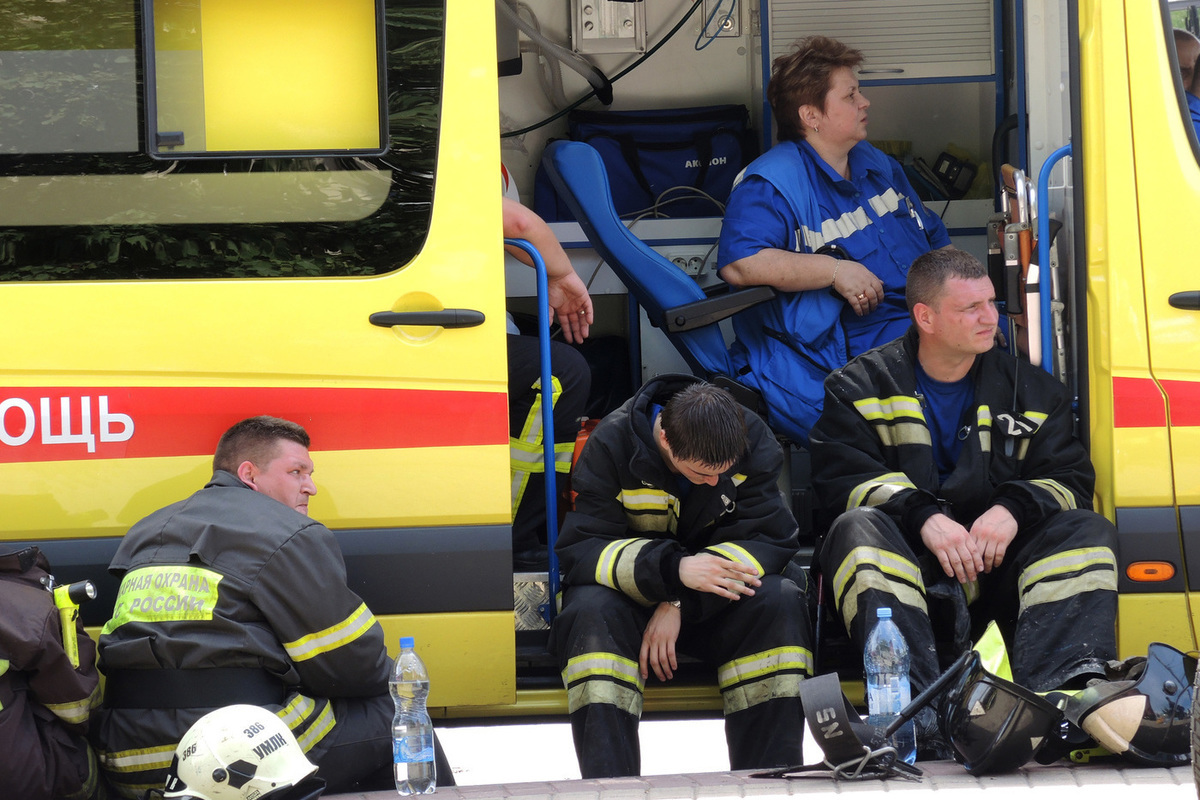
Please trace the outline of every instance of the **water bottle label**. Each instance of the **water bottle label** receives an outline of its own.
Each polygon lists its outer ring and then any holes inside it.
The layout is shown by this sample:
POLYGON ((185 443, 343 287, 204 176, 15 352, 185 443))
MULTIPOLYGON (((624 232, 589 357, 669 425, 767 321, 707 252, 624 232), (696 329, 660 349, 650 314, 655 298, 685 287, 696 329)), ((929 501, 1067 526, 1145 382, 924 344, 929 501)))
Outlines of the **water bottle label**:
POLYGON ((430 762, 434 760, 433 734, 425 735, 411 735, 393 739, 393 753, 394 763, 417 763, 430 762))

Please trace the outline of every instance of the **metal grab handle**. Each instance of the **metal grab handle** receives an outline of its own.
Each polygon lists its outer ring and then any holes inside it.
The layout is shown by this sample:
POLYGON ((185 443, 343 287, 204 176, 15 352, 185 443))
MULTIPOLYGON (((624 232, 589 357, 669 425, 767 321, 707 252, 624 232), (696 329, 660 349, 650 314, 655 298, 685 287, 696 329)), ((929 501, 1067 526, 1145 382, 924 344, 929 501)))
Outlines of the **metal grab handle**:
POLYGON ((388 327, 404 325, 413 326, 438 326, 446 328, 465 328, 478 326, 485 321, 485 315, 479 311, 468 309, 446 309, 439 311, 397 312, 387 311, 370 314, 369 320, 371 324, 382 327, 388 327))
POLYGON ((1173 307, 1185 310, 1200 310, 1200 291, 1195 290, 1173 293, 1169 298, 1169 304, 1173 307))

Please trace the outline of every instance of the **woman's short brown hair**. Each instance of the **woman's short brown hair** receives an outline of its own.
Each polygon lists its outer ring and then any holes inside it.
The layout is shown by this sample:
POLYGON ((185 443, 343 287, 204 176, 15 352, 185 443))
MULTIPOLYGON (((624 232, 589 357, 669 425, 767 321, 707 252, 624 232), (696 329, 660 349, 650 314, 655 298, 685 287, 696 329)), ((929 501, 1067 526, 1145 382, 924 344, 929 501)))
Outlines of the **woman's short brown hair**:
POLYGON ((798 109, 804 105, 812 105, 823 110, 826 96, 830 88, 832 72, 841 67, 856 68, 864 59, 862 52, 827 36, 815 35, 797 40, 794 51, 775 59, 767 91, 767 98, 775 117, 777 136, 780 141, 804 139, 805 134, 798 117, 798 109))

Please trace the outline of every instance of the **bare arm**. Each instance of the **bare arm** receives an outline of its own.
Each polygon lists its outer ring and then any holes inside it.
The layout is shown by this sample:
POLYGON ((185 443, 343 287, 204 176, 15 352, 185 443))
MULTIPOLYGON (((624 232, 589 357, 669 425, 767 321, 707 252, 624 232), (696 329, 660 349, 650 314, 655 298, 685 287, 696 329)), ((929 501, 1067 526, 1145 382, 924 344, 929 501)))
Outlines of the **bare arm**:
MULTIPOLYGON (((545 222, 535 213, 514 200, 504 197, 503 202, 503 231, 506 238, 526 239, 539 251, 545 263, 548 278, 549 304, 554 312, 568 342, 580 343, 587 337, 594 313, 591 299, 584 284, 575 271, 563 249, 545 222)), ((532 260, 526 252, 514 247, 506 247, 507 251, 524 264, 532 266, 532 260)))
POLYGON ((883 298, 883 283, 869 270, 858 262, 837 259, 830 255, 788 252, 780 249, 768 248, 722 267, 719 275, 733 286, 768 285, 781 290, 791 292, 832 288, 861 316, 873 310, 883 298))

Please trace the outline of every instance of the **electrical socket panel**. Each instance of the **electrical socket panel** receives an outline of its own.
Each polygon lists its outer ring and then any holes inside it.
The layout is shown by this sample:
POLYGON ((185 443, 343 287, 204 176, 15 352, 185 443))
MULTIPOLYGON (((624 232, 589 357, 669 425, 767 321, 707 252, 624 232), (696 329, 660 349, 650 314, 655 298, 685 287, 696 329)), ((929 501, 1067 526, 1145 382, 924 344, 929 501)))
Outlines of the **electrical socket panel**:
MULTIPOLYGON (((741 9, 739 0, 704 0, 703 4, 701 24, 702 29, 711 20, 713 27, 720 23, 715 36, 720 37, 741 37, 741 24, 740 19, 741 9)), ((708 37, 713 35, 711 29, 707 33, 708 37)))
POLYGON ((698 278, 715 269, 715 249, 710 245, 687 246, 683 245, 673 245, 654 248, 661 254, 690 276, 694 278, 698 278))

